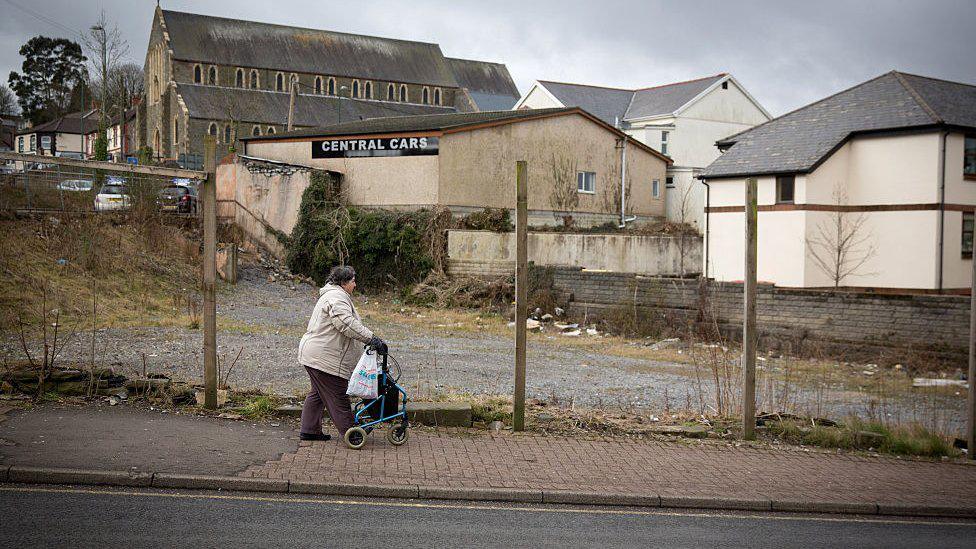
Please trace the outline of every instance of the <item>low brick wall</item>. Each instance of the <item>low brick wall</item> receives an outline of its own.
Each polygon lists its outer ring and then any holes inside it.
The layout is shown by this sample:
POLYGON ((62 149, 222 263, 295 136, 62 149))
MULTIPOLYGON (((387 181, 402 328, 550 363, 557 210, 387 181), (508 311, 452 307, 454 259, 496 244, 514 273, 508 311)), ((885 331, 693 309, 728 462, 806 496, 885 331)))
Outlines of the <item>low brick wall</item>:
MULTIPOLYGON (((894 295, 789 289, 760 284, 757 293, 757 320, 763 345, 768 348, 797 347, 817 343, 854 350, 875 352, 893 348, 933 352, 950 359, 964 361, 967 355, 970 299, 962 296, 894 295)), ((613 308, 624 306, 638 308, 674 322, 701 320, 702 303, 707 303, 721 331, 732 338, 740 338, 743 309, 741 283, 712 282, 705 288, 698 280, 650 277, 621 273, 591 272, 579 269, 561 268, 554 270, 555 287, 570 295, 572 313, 597 317, 613 308), (707 299, 702 299, 702 291, 707 292, 707 299)))

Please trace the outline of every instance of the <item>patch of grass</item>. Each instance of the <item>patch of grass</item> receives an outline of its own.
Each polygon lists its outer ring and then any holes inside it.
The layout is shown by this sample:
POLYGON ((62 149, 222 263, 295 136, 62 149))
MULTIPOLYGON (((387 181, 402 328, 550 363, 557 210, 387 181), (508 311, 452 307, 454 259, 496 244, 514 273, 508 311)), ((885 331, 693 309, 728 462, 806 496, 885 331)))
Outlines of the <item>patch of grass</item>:
POLYGON ((263 395, 250 397, 245 404, 238 409, 242 416, 248 419, 264 419, 273 416, 276 408, 279 404, 277 399, 271 396, 263 395))
POLYGON ((490 423, 494 421, 500 421, 506 424, 511 424, 512 420, 512 405, 511 401, 503 397, 484 397, 472 403, 472 420, 478 422, 490 423))
POLYGON ((818 425, 810 427, 794 420, 774 422, 769 424, 768 433, 784 442, 833 449, 868 449, 869 444, 878 453, 934 458, 947 457, 957 457, 959 453, 946 438, 917 424, 893 426, 887 426, 879 422, 852 418, 835 427, 818 425), (869 441, 862 433, 870 433, 881 436, 881 443, 873 436, 869 441))

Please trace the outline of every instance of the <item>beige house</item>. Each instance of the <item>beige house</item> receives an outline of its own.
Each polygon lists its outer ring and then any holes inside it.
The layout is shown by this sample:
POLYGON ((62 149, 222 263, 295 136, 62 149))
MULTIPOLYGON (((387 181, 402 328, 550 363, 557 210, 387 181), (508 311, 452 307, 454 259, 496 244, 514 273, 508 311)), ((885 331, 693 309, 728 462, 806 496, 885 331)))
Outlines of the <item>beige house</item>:
POLYGON ((218 189, 222 215, 236 217, 243 226, 255 219, 288 233, 294 225, 307 177, 297 174, 288 178, 259 176, 261 161, 281 162, 342 173, 342 189, 346 203, 356 206, 410 209, 442 205, 459 215, 487 208, 515 208, 515 164, 520 159, 528 162, 528 205, 531 225, 554 225, 570 218, 578 227, 620 222, 622 204, 628 221, 663 219, 665 192, 663 181, 670 159, 642 144, 623 139, 625 134, 578 108, 531 111, 503 111, 374 119, 321 128, 244 139, 244 150, 235 163, 225 164, 218 171, 218 189), (626 189, 624 204, 620 202, 622 187, 626 189), (230 202, 237 212, 228 211, 230 202))
POLYGON ((851 287, 889 290, 962 291, 970 287, 976 186, 976 86, 895 72, 890 72, 718 143, 726 152, 700 175, 709 188, 706 233, 706 266, 708 276, 726 282, 744 278, 744 187, 747 177, 758 179, 758 280, 789 287, 851 287))
POLYGON ((86 158, 91 156, 93 145, 98 132, 99 111, 94 109, 67 114, 57 119, 22 130, 17 133, 14 151, 19 153, 78 158, 86 158))
POLYGON ((513 108, 528 109, 563 107, 580 107, 623 131, 638 141, 674 159, 665 179, 669 191, 667 201, 667 216, 670 220, 688 223, 701 230, 704 226, 705 188, 694 177, 721 154, 715 146, 716 141, 770 120, 771 116, 731 74, 724 73, 692 80, 633 90, 538 80, 513 108))

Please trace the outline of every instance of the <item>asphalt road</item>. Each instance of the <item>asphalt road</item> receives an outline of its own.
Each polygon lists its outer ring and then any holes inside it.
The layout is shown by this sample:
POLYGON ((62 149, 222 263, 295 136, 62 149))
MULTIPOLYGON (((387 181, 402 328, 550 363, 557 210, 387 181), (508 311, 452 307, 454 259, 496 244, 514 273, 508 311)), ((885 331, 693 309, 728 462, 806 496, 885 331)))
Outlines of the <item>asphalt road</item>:
POLYGON ((972 547, 976 524, 962 521, 922 521, 834 516, 794 516, 782 514, 742 514, 554 506, 530 506, 413 500, 367 500, 244 494, 0 485, 0 547, 175 547, 248 547, 363 546, 430 547, 752 547, 756 548, 803 547, 972 547))

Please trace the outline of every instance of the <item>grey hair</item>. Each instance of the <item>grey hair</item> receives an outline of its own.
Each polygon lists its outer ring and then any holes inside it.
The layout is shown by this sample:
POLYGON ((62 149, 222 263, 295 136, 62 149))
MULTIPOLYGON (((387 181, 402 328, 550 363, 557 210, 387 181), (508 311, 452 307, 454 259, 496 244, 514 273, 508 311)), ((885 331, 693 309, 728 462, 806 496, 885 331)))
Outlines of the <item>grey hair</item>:
POLYGON ((341 265, 332 268, 329 274, 326 282, 329 283, 341 286, 354 279, 356 275, 355 271, 352 266, 345 265, 341 265))

